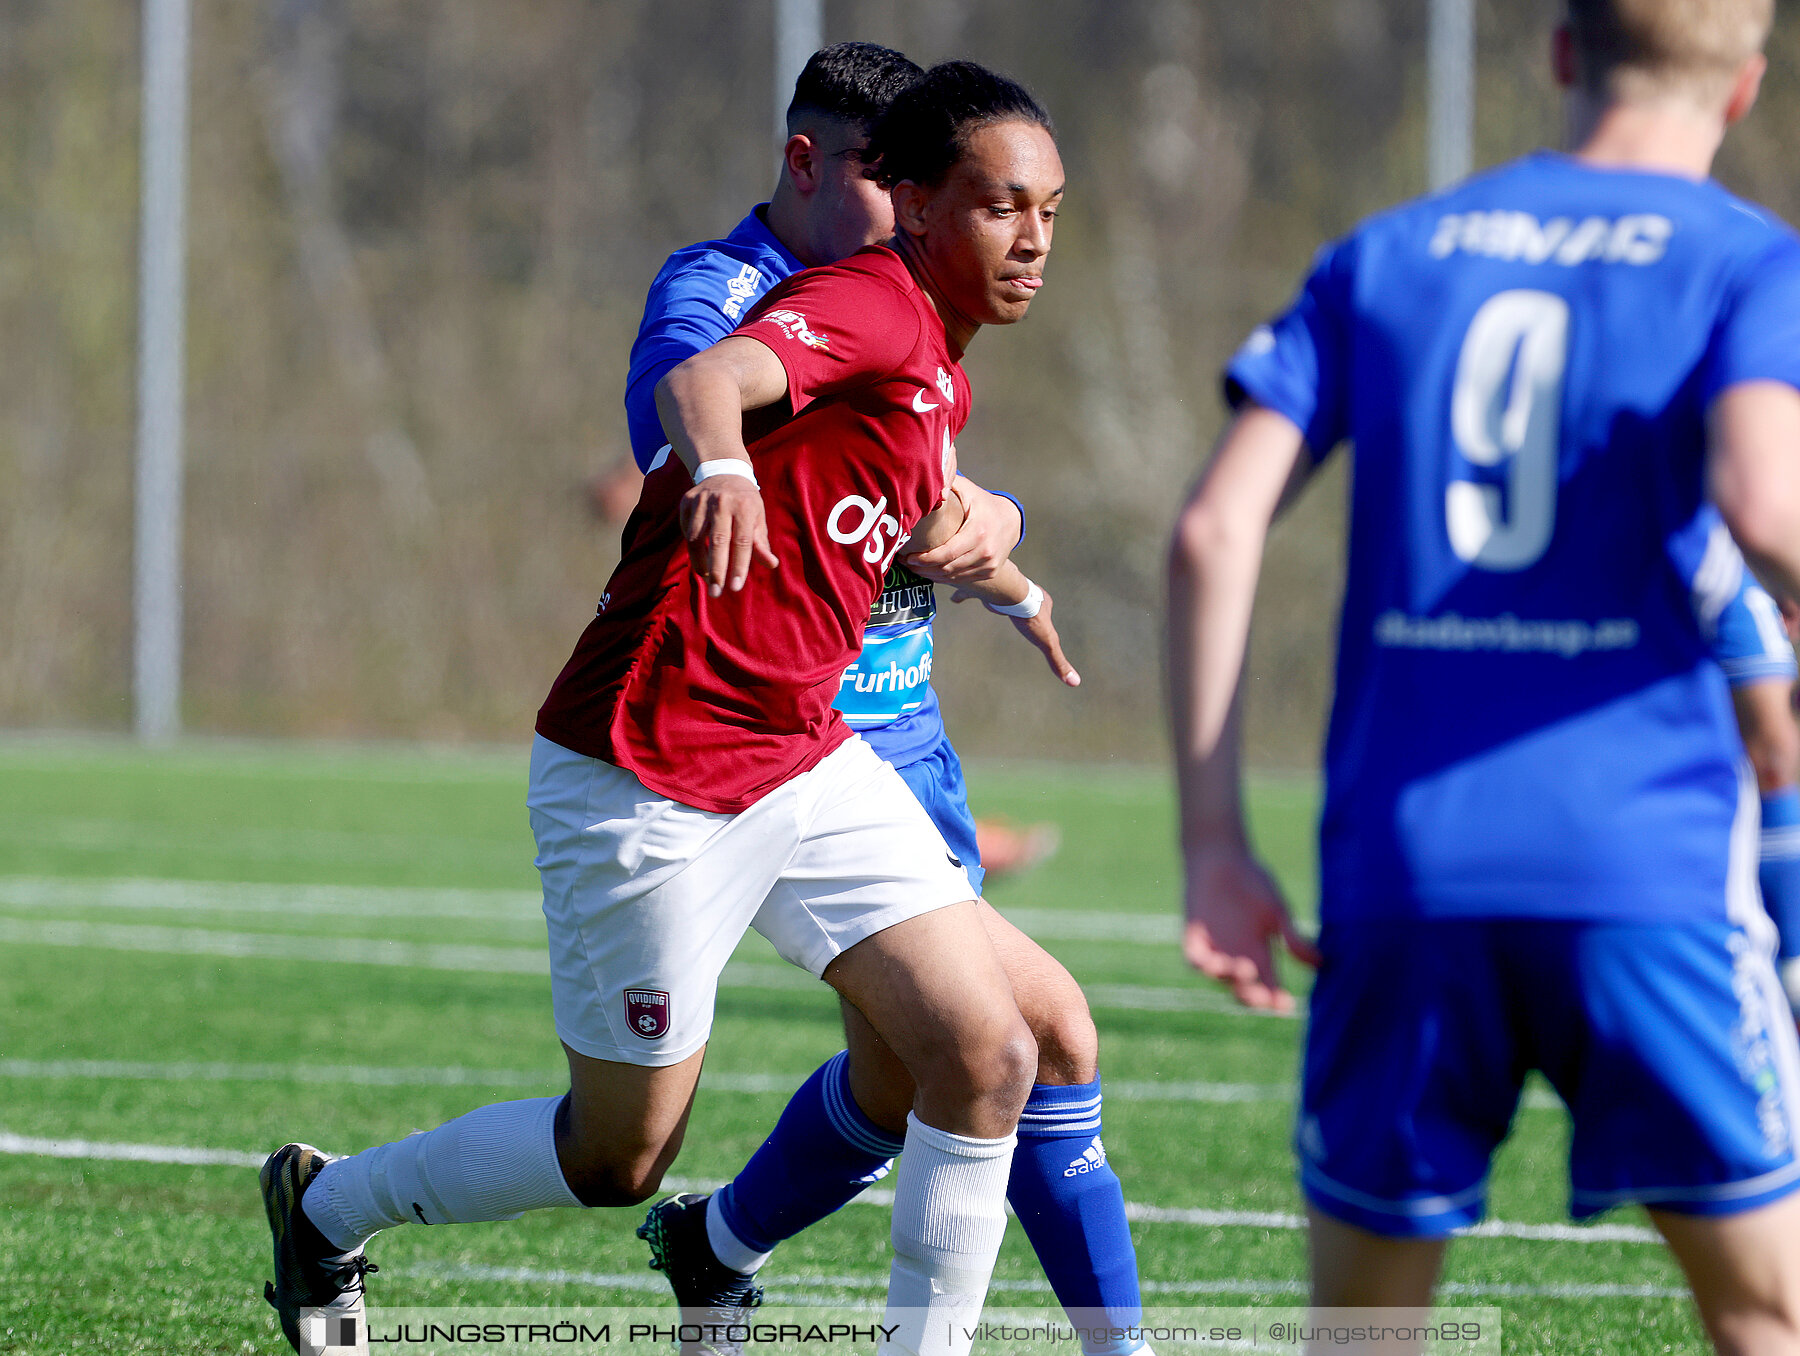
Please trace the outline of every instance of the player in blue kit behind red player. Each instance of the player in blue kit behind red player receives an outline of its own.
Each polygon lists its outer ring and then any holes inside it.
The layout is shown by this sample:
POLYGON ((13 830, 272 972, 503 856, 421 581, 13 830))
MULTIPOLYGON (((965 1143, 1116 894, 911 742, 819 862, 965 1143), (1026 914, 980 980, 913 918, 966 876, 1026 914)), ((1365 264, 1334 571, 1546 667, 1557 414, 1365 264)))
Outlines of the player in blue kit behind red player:
POLYGON ((1171 556, 1170 646, 1190 960, 1255 1006, 1290 1003, 1271 962, 1273 938, 1321 965, 1311 998, 1296 1146, 1309 1213, 1314 1303, 1418 1306, 1430 1300, 1449 1235, 1481 1219, 1491 1156, 1509 1128, 1526 1072, 1540 1069, 1569 1107, 1571 1213, 1642 1203, 1683 1267, 1712 1340, 1722 1352, 1800 1351, 1800 1046, 1772 963, 1773 931, 1756 889, 1757 786, 1744 761, 1725 680, 1691 600, 1713 506, 1756 571, 1785 597, 1800 598, 1800 237, 1707 177, 1721 138, 1756 100, 1770 0, 1570 0, 1554 55, 1569 107, 1571 154, 1538 153, 1374 218, 1323 250, 1290 310, 1252 335, 1225 374, 1236 415, 1178 524, 1171 556), (1354 444, 1350 539, 1321 825, 1321 930, 1315 954, 1247 846, 1239 804, 1236 696, 1265 531, 1282 502, 1344 440, 1354 444))

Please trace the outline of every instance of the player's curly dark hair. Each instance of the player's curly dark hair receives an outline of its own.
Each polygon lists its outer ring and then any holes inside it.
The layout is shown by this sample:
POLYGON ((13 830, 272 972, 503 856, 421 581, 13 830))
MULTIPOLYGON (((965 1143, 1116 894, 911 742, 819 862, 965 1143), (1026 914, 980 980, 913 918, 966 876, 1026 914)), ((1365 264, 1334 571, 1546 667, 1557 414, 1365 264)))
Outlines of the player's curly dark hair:
POLYGON ((785 115, 790 133, 807 112, 821 113, 833 119, 869 128, 884 114, 896 97, 924 74, 921 67, 897 51, 868 42, 843 42, 820 49, 809 59, 796 82, 795 93, 785 115))
POLYGON ((908 180, 925 185, 937 185, 965 153, 970 135, 981 126, 1002 121, 1023 121, 1036 124, 1054 136, 1055 128, 1047 111, 1024 86, 977 63, 951 60, 934 66, 897 96, 872 129, 866 159, 877 166, 877 178, 886 187, 908 180))

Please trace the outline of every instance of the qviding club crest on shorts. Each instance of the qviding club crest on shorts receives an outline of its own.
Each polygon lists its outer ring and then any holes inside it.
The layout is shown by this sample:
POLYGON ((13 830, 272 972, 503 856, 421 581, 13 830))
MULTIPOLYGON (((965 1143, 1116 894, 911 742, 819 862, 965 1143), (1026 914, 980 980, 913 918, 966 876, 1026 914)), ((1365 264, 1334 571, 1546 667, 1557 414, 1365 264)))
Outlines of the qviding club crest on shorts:
POLYGON ((658 1039, 666 1034, 670 1027, 670 994, 665 991, 642 989, 625 990, 624 999, 627 1022, 633 1033, 646 1040, 658 1039))

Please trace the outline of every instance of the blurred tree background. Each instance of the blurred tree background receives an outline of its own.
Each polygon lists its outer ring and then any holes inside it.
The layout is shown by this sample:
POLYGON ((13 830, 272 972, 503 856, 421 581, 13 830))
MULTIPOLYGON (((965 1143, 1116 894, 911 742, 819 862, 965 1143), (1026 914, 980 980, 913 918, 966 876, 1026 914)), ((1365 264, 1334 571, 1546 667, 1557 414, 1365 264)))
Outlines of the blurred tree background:
MULTIPOLYGON (((617 532, 591 520, 583 480, 623 451, 622 374, 647 284, 669 249, 727 231, 772 184, 771 4, 754 0, 195 0, 191 138, 185 724, 195 732, 522 740, 617 557, 617 532)), ((959 450, 976 479, 1020 493, 1032 516, 1022 564, 1056 593, 1058 623, 1086 684, 1065 694, 1002 621, 949 608, 937 670, 953 735, 974 755, 1161 757, 1160 601, 1166 529, 1221 422, 1216 369, 1250 327, 1284 302, 1320 241, 1423 186, 1426 0, 826 0, 826 40, 878 40, 922 62, 971 56, 1030 83, 1057 117, 1070 188, 1044 293, 1020 328, 983 334, 967 360, 978 408, 959 450)), ((10 0, 0 8, 0 726, 128 728, 139 54, 136 0, 10 0)), ((1275 535, 1259 607, 1250 699, 1251 757, 1266 765, 1311 765, 1328 695, 1345 470, 1341 461, 1275 535)), ((1558 137, 1546 52, 1556 0, 1483 0, 1479 8, 1478 164, 1493 163, 1558 137)), ((1720 177, 1792 217, 1800 198, 1781 140, 1800 109, 1800 22, 1788 15, 1774 39, 1764 106, 1728 145, 1720 177)))

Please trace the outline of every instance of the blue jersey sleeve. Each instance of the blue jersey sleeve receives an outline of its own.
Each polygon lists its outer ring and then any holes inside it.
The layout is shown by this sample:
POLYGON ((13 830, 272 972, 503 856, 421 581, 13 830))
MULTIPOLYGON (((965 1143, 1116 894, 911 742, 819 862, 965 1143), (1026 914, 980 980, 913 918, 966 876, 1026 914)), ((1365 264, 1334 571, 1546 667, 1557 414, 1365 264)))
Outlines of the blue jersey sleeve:
POLYGON ((1224 375, 1225 398, 1235 409, 1250 400, 1280 413, 1301 429, 1314 460, 1322 460, 1348 432, 1350 361, 1350 326, 1348 244, 1340 243, 1322 250, 1296 300, 1281 317, 1255 330, 1230 361, 1224 375))
POLYGON ((750 264, 711 249, 672 259, 652 285, 640 329, 631 352, 625 402, 632 452, 640 469, 645 469, 666 441, 655 405, 655 387, 674 366, 729 335, 741 317, 774 282, 750 264))
POLYGON ((1707 369, 1706 402, 1733 385, 1758 380, 1775 380, 1800 388, 1800 240, 1784 234, 1775 245, 1759 257, 1742 277, 1731 305, 1723 314, 1713 340, 1707 369))
POLYGON ((1711 650, 1733 688, 1767 680, 1793 681, 1797 675, 1794 650, 1787 636, 1778 605, 1746 572, 1734 597, 1720 612, 1711 639, 1711 650))

